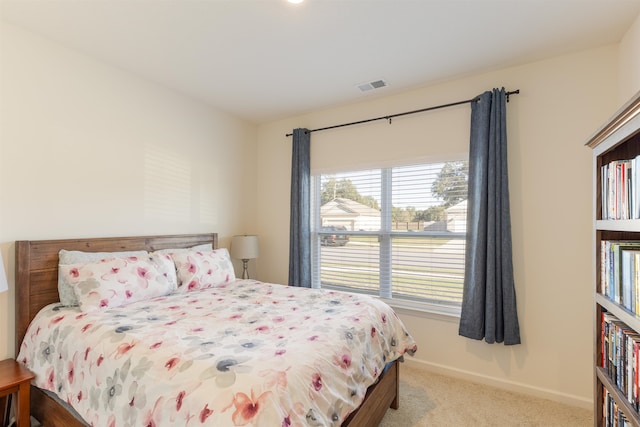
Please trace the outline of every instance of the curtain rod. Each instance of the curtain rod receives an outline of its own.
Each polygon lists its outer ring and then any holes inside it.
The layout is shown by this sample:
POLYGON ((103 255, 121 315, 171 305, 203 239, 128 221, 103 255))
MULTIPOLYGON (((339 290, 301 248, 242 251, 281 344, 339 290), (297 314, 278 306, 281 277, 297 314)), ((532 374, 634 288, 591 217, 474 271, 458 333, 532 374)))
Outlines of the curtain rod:
MULTIPOLYGON (((309 130, 306 132, 309 133, 354 125, 381 120, 387 120, 391 123, 392 118, 438 109, 474 102, 479 97, 476 97, 471 99, 425 108, 406 112, 389 115, 342 124, 309 130)), ((520 93, 519 89, 510 92, 506 92, 506 101, 509 102, 509 96, 520 93)), ((292 136, 294 133, 287 133, 286 137, 292 136)))

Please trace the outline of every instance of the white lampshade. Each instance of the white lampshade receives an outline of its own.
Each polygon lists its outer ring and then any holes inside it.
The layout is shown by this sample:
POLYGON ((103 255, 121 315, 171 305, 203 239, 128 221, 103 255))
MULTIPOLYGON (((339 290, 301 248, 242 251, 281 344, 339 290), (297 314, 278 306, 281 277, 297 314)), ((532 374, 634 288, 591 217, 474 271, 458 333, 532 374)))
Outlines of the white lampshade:
POLYGON ((232 237, 231 246, 231 255, 233 258, 245 260, 246 259, 253 259, 258 257, 258 237, 254 235, 238 235, 232 237))
POLYGON ((8 290, 8 285, 7 278, 5 272, 4 266, 4 262, 2 258, 2 254, 0 252, 0 292, 4 292, 8 290))

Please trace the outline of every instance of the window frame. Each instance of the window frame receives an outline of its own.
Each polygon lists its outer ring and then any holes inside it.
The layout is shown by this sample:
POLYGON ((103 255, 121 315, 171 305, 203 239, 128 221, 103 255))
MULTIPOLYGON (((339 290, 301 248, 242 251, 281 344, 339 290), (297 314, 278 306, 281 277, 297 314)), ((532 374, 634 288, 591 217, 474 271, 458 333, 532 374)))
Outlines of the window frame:
MULTIPOLYGON (((311 229, 312 287, 365 294, 379 298, 391 306, 410 313, 432 314, 456 318, 460 317, 461 304, 432 300, 421 301, 417 299, 393 297, 392 286, 392 266, 393 262, 392 243, 394 237, 413 238, 443 236, 466 240, 466 232, 414 231, 410 233, 392 230, 392 176, 394 168, 399 168, 408 165, 400 164, 368 169, 381 171, 381 198, 380 203, 381 219, 380 230, 370 231, 352 231, 348 230, 340 233, 352 236, 367 236, 376 237, 380 240, 379 267, 380 279, 377 284, 376 292, 367 292, 337 285, 321 285, 321 235, 333 234, 329 231, 321 231, 321 207, 320 203, 322 187, 321 178, 332 173, 322 172, 312 173, 311 180, 311 229)), ((418 162, 415 166, 460 161, 460 159, 451 158, 444 160, 418 162)), ((354 172, 363 169, 350 169, 334 174, 354 172)))

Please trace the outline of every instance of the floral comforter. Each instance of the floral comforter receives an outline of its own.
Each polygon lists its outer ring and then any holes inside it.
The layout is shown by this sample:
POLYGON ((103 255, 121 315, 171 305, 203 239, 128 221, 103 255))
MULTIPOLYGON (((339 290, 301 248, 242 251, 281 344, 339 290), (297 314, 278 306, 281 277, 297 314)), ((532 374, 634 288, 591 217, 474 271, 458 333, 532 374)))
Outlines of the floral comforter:
POLYGON ((91 426, 122 426, 338 426, 363 401, 367 387, 374 383, 387 363, 416 350, 416 344, 390 307, 375 298, 347 293, 297 288, 248 280, 238 280, 229 284, 183 294, 175 294, 91 314, 56 304, 45 307, 31 323, 17 358, 36 373, 35 385, 53 392, 73 407, 91 426))

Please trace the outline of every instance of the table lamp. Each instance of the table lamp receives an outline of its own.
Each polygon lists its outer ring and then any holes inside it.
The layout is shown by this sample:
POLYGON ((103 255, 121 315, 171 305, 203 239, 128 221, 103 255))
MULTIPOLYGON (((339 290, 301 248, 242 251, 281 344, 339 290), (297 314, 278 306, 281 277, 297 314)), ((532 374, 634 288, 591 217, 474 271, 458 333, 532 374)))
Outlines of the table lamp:
POLYGON ((231 248, 231 256, 237 259, 241 259, 243 263, 243 270, 242 279, 249 279, 248 268, 248 261, 258 257, 258 237, 254 235, 237 235, 232 237, 231 248))

